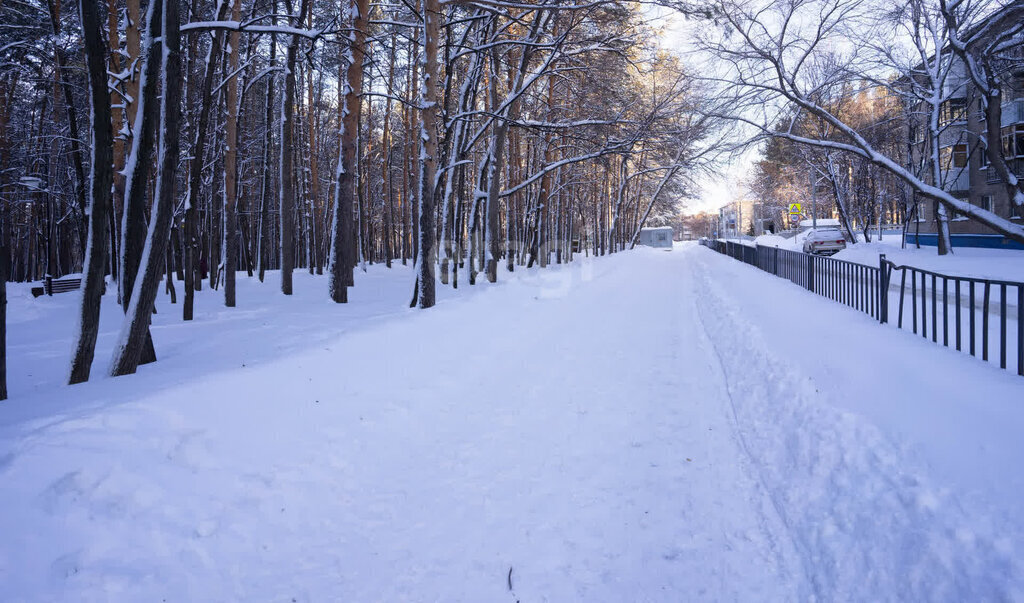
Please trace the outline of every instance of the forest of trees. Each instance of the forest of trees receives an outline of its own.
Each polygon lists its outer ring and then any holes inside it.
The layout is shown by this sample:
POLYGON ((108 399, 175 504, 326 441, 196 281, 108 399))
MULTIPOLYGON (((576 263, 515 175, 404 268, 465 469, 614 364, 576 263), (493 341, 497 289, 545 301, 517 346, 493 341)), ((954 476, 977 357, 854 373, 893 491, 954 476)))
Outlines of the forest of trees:
MULTIPOLYGON (((863 157, 826 148, 798 144, 784 137, 769 137, 763 146, 760 159, 754 163, 748 184, 754 198, 759 200, 766 215, 785 215, 789 203, 805 203, 814 195, 824 215, 834 208, 842 229, 850 240, 856 240, 855 234, 858 230, 869 243, 872 239, 872 228, 881 223, 904 223, 913 207, 909 190, 894 175, 883 170, 863 157)), ((877 149, 906 163, 907 143, 902 123, 902 108, 898 98, 872 86, 865 85, 860 90, 844 90, 828 108, 859 132, 877 149)), ((777 126, 778 132, 795 132, 806 136, 830 139, 835 129, 825 122, 805 118, 795 125, 791 120, 799 118, 799 112, 792 111, 777 126)))
POLYGON ((643 223, 675 212, 674 203, 712 161, 718 119, 698 110, 702 93, 678 56, 662 49, 640 3, 496 0, 395 2, 294 0, 2 0, 0 11, 0 236, 9 281, 33 281, 81 272, 82 304, 69 375, 71 384, 89 379, 105 285, 112 283, 126 316, 108 372, 126 375, 157 356, 147 327, 161 288, 180 306, 184 321, 193 319, 196 289, 222 289, 226 307, 236 305, 235 273, 263 280, 272 269, 284 295, 292 294, 294 269, 327 274, 327 295, 341 303, 367 263, 412 263, 416 270, 412 304, 432 307, 437 283, 454 287, 499 279, 502 269, 570 261, 576 253, 606 254, 628 247, 643 223))
POLYGON ((432 307, 437 287, 498 281, 502 271, 571 261, 576 253, 603 255, 631 247, 644 224, 665 223, 723 155, 766 143, 751 186, 764 203, 783 203, 787 194, 811 188, 836 203, 847 230, 878 221, 878 211, 906 219, 912 200, 928 200, 939 223, 939 252, 949 252, 947 212, 954 212, 1014 241, 1024 241, 1024 226, 941 189, 941 147, 954 76, 977 92, 972 109, 988 130, 971 142, 1017 207, 1024 207, 1024 180, 1016 177, 999 137, 1005 83, 1023 65, 1024 5, 1020 1, 876 0, 657 0, 397 0, 0 0, 0 282, 81 276, 81 306, 67 381, 88 381, 94 358, 101 301, 114 298, 125 314, 108 373, 121 376, 158 357, 148 326, 161 289, 190 321, 198 289, 222 291, 224 306, 236 306, 236 277, 268 280, 290 296, 295 269, 324 275, 325 295, 342 304, 368 264, 411 264, 410 305, 432 307), (649 18, 659 9, 690 17, 694 54, 682 55, 680 39, 666 43, 649 18), (922 134, 914 150, 907 146, 907 128, 922 134))

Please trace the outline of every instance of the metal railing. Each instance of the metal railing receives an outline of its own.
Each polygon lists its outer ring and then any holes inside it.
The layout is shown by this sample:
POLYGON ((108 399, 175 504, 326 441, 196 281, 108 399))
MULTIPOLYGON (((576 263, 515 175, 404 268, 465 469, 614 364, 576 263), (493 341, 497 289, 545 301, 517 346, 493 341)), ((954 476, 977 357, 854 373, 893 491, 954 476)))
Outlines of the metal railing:
POLYGON ((863 312, 882 323, 889 323, 890 313, 895 310, 897 317, 894 327, 908 330, 932 341, 993 363, 1024 376, 1024 283, 1018 282, 948 275, 891 262, 880 253, 878 267, 790 250, 727 241, 702 239, 702 245, 794 283, 815 293, 863 312), (894 272, 900 272, 897 288, 894 272))
POLYGON ((997 354, 1000 368, 1016 368, 1017 374, 1024 375, 1024 283, 1019 282, 946 275, 910 266, 899 265, 883 260, 890 274, 886 276, 892 282, 891 271, 900 271, 897 326, 906 329, 905 320, 913 332, 938 344, 941 328, 941 344, 986 360, 995 362, 997 354), (908 293, 910 317, 905 317, 908 293))

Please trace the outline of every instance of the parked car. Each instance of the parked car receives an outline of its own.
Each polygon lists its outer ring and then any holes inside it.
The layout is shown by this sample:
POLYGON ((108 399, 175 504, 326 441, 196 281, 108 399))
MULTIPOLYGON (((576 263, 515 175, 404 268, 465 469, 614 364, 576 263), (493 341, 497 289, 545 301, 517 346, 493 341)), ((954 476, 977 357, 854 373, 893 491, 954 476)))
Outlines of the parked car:
POLYGON ((808 231, 803 243, 803 249, 804 253, 824 255, 831 255, 846 248, 846 241, 843 235, 838 229, 830 228, 820 228, 808 231))

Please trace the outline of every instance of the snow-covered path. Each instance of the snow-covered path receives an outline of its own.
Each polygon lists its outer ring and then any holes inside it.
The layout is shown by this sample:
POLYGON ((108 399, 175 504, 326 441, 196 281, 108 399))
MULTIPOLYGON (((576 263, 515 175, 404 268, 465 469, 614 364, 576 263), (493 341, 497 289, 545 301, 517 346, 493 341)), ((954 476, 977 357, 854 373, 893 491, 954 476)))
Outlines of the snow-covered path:
MULTIPOLYGON (((146 374, 61 390, 77 409, 55 417, 25 419, 10 403, 0 409, 0 584, 13 600, 329 600, 366 601, 995 600, 1024 598, 1020 513, 1006 496, 1024 492, 1013 469, 1024 457, 1014 435, 1024 425, 1021 412, 984 401, 959 456, 1001 459, 989 476, 969 483, 943 455, 948 446, 929 447, 928 436, 873 408, 853 408, 842 392, 840 358, 819 357, 801 367, 769 335, 791 313, 784 307, 755 314, 765 299, 785 304, 791 294, 814 309, 812 318, 853 324, 843 334, 881 328, 798 288, 691 245, 670 253, 644 250, 526 275, 425 312, 373 319, 364 327, 274 361, 209 374, 141 396, 146 374), (987 420, 1000 424, 984 451, 971 446, 987 420)), ((991 384, 989 395, 1024 397, 1024 386, 996 369, 922 345, 919 354, 966 379, 991 384)), ((928 400, 952 409, 957 400, 928 400)))

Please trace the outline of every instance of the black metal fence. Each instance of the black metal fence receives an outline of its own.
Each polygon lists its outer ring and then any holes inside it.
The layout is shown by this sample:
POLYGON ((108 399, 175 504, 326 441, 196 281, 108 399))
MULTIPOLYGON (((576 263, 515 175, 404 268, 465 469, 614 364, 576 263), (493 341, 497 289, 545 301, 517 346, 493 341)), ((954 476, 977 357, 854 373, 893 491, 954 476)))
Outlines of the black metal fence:
POLYGON ((936 343, 944 345, 994 363, 1024 377, 1024 283, 947 275, 891 262, 882 253, 877 267, 790 250, 726 241, 701 239, 702 245, 792 282, 813 292, 863 312, 882 323, 889 323, 892 309, 897 313, 896 327, 909 330, 936 343))

